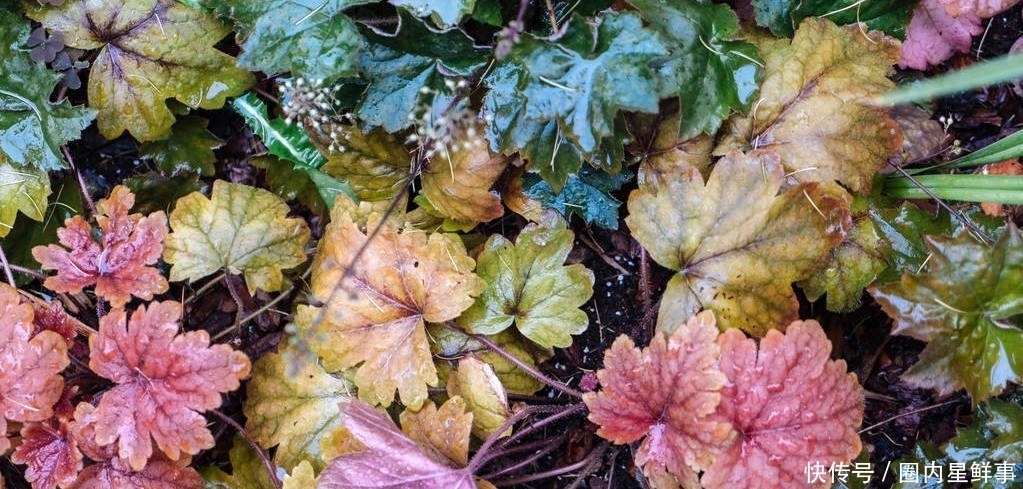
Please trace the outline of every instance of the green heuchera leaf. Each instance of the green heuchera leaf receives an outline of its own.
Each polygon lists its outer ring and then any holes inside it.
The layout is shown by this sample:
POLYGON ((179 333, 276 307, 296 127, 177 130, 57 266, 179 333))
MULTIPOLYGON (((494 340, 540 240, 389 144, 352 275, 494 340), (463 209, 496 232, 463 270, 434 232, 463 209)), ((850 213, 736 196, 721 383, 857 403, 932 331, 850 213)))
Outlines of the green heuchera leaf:
POLYGON ((943 395, 965 387, 975 404, 1001 392, 1007 382, 1020 382, 1023 369, 1023 333, 1014 321, 1023 311, 1023 238, 1015 227, 1009 227, 993 247, 988 248, 964 234, 956 238, 927 237, 926 241, 931 253, 926 272, 918 274, 904 272, 901 281, 872 289, 871 293, 895 323, 892 334, 906 335, 929 343, 916 362, 902 378, 918 387, 933 388, 943 395))
POLYGON ((279 353, 268 354, 254 364, 251 379, 247 385, 247 396, 242 408, 247 418, 246 429, 252 437, 264 447, 277 447, 274 458, 275 464, 289 470, 304 460, 312 462, 317 470, 321 470, 326 462, 321 443, 341 426, 341 413, 337 408, 338 402, 354 398, 354 387, 349 381, 329 374, 319 364, 314 354, 294 348, 285 348, 279 353))
MULTIPOLYGON (((0 11, 0 159, 16 167, 30 166, 44 170, 57 170, 66 167, 60 152, 60 146, 79 137, 83 129, 88 126, 95 115, 94 111, 73 107, 65 100, 58 104, 50 103, 49 97, 61 76, 34 62, 22 48, 29 34, 29 26, 16 11, 4 9, 0 11)), ((14 221, 12 214, 9 221, 0 216, 0 221, 9 225, 14 221)), ((1 201, 0 206, 6 207, 11 204, 1 201)), ((7 227, 0 235, 6 235, 7 227)))
POLYGON ((831 252, 827 263, 808 279, 800 284, 810 301, 815 301, 827 293, 826 307, 830 312, 846 312, 858 308, 865 288, 874 282, 878 275, 888 267, 887 256, 890 249, 877 233, 873 222, 865 215, 860 215, 854 219, 852 227, 841 244, 831 252))
POLYGON ((595 224, 606 229, 617 229, 621 202, 612 196, 611 192, 618 190, 632 176, 627 172, 612 174, 594 169, 588 165, 584 165, 576 175, 569 175, 563 189, 559 193, 555 193, 551 185, 535 173, 528 173, 522 176, 523 194, 542 203, 543 207, 555 209, 567 219, 574 214, 580 215, 587 224, 595 224))
MULTIPOLYGON (((2 243, 3 249, 9 262, 35 269, 41 268, 31 253, 33 247, 58 242, 57 229, 63 226, 65 220, 77 214, 81 214, 84 207, 81 200, 81 194, 76 176, 68 172, 61 175, 55 175, 52 182, 41 173, 31 178, 39 179, 40 183, 44 180, 56 190, 49 195, 49 202, 46 206, 43 219, 39 221, 28 221, 26 215, 14 221, 13 230, 1 224, 0 229, 9 231, 2 243)), ((30 282, 31 277, 19 274, 14 277, 20 285, 30 282)), ((35 204, 31 206, 32 210, 36 208, 35 204)), ((0 183, 0 190, 5 189, 0 183)), ((0 217, 0 222, 4 222, 0 217)))
POLYGON ((909 22, 915 2, 908 2, 900 0, 878 0, 866 2, 857 0, 753 0, 757 25, 770 28, 773 33, 780 36, 791 37, 794 31, 794 27, 807 17, 825 17, 839 25, 855 24, 861 22, 865 24, 867 29, 883 31, 890 35, 901 38, 905 36, 905 27, 909 22))
POLYGON ((18 167, 7 162, 3 155, 0 155, 0 237, 5 237, 12 229, 19 211, 28 217, 37 221, 42 221, 44 212, 47 207, 47 199, 51 192, 49 176, 45 170, 32 167, 18 167))
POLYGON ((198 280, 224 268, 230 273, 243 273, 250 293, 258 288, 267 291, 281 291, 286 284, 281 270, 295 267, 307 261, 304 248, 310 237, 310 231, 304 220, 297 218, 288 218, 289 207, 279 197, 263 189, 216 180, 209 198, 198 191, 179 199, 168 220, 173 231, 165 240, 164 260, 172 264, 170 280, 198 280))
POLYGON ((343 12, 346 8, 372 2, 364 0, 206 0, 206 4, 222 15, 232 19, 238 27, 242 51, 237 62, 241 67, 270 74, 286 72, 311 79, 333 80, 342 77, 357 76, 357 59, 362 39, 356 26, 343 12))
POLYGON ((242 436, 236 435, 233 441, 233 445, 229 452, 229 457, 231 464, 231 474, 228 474, 216 466, 209 466, 202 469, 200 474, 205 482, 204 489, 274 489, 274 484, 271 480, 265 466, 257 453, 242 436))
POLYGON ((207 130, 208 120, 197 116, 187 116, 178 120, 174 127, 168 139, 143 144, 140 150, 140 155, 149 157, 155 162, 160 171, 170 176, 185 172, 193 172, 203 176, 212 176, 215 170, 214 165, 216 158, 213 150, 221 146, 223 142, 207 130))
POLYGON ((522 230, 514 244, 499 234, 495 234, 488 240, 478 258, 477 274, 487 282, 488 286, 472 306, 459 317, 458 321, 468 332, 493 335, 513 325, 527 338, 544 347, 566 347, 572 343, 571 335, 582 333, 588 324, 588 317, 579 307, 591 297, 594 278, 592 271, 579 264, 563 266, 572 247, 574 235, 557 215, 546 214, 541 224, 531 223, 522 230))
POLYGON ((391 4, 409 9, 412 13, 418 17, 429 16, 434 23, 443 28, 450 27, 458 24, 463 17, 473 12, 475 8, 476 0, 390 0, 391 4))
MULTIPOLYGON (((591 24, 579 17, 574 17, 564 34, 555 39, 543 39, 525 34, 504 60, 485 81, 491 90, 484 103, 494 120, 487 137, 498 151, 507 152, 522 149, 527 141, 538 138, 542 134, 562 134, 587 158, 598 152, 602 138, 613 134, 616 117, 620 111, 656 112, 658 108, 658 88, 649 63, 668 52, 654 33, 644 27, 637 14, 604 12, 591 24), (556 132, 546 123, 557 121, 556 132)), ((531 161, 535 166, 546 165, 548 161, 531 161)), ((552 139, 555 146, 561 139, 552 139)))
POLYGON ((757 50, 752 44, 733 39, 738 29, 738 20, 735 13, 726 5, 717 5, 705 0, 686 2, 669 2, 665 0, 628 0, 637 9, 646 21, 666 39, 672 55, 655 63, 661 76, 659 80, 664 95, 670 94, 679 98, 682 118, 679 134, 680 139, 688 139, 702 132, 713 134, 733 109, 748 107, 757 90, 760 71, 757 50))
POLYGON ((54 8, 28 4, 29 15, 51 30, 62 33, 66 45, 82 49, 100 49, 90 69, 87 93, 90 106, 98 109, 98 123, 101 134, 108 139, 114 139, 127 129, 139 142, 168 138, 175 116, 167 105, 167 99, 174 98, 192 108, 216 109, 222 107, 227 97, 239 95, 255 81, 252 74, 235 66, 235 59, 212 47, 230 32, 214 18, 172 0, 83 0, 64 3, 54 8))
POLYGON ((266 155, 249 159, 252 165, 265 171, 265 175, 267 188, 285 200, 295 200, 309 208, 314 213, 320 216, 326 216, 328 211, 325 201, 320 194, 317 186, 306 172, 295 168, 291 163, 278 158, 272 155, 266 155))
POLYGON ((363 74, 370 82, 356 111, 359 118, 369 127, 383 127, 386 132, 395 132, 411 125, 415 120, 410 115, 416 116, 432 106, 435 113, 447 106, 451 96, 445 94, 444 75, 466 77, 485 63, 487 51, 476 47, 470 37, 455 29, 439 32, 430 29, 406 11, 399 10, 399 28, 393 33, 364 29, 364 33, 370 41, 360 57, 363 74))

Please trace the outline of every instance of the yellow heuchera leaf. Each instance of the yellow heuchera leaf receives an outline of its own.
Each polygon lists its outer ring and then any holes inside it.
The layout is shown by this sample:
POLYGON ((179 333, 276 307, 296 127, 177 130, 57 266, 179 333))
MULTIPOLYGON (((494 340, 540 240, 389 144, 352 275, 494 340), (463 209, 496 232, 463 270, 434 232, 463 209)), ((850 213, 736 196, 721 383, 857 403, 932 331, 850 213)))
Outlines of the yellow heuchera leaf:
POLYGON ((277 446, 274 459, 276 465, 288 469, 295 467, 304 460, 312 461, 316 470, 321 470, 328 458, 321 448, 321 443, 342 426, 337 403, 354 397, 354 387, 350 382, 327 373, 320 365, 313 354, 292 348, 285 348, 279 353, 267 354, 253 365, 252 377, 247 386, 247 395, 243 408, 247 420, 246 431, 264 447, 277 446))
POLYGON ((508 160, 506 156, 491 153, 481 135, 477 135, 475 127, 471 127, 459 133, 452 144, 456 146, 448 153, 441 152, 432 159, 429 166, 422 174, 422 194, 429 202, 436 213, 460 224, 472 225, 497 219, 503 215, 504 209, 499 194, 489 191, 507 166, 508 160))
POLYGON ((306 260, 304 248, 310 237, 310 231, 304 220, 297 218, 287 218, 288 205, 275 195, 262 189, 216 180, 209 199, 197 191, 179 199, 169 221, 173 231, 167 238, 163 259, 173 265, 169 273, 172 281, 201 279, 225 267, 230 273, 243 273, 250 293, 260 289, 267 291, 279 291, 286 285, 282 270, 300 265, 306 260))
POLYGON ((901 131, 887 109, 870 105, 870 99, 895 87, 886 75, 899 57, 899 42, 876 32, 865 33, 859 26, 838 27, 827 19, 808 18, 801 24, 790 44, 779 42, 762 43, 766 77, 760 88, 760 98, 746 117, 735 117, 726 124, 724 139, 714 153, 724 154, 733 149, 776 149, 786 171, 799 181, 838 182, 856 192, 868 192, 874 174, 901 145, 901 131))
POLYGON ((757 151, 750 154, 730 153, 716 164, 706 183, 697 168, 683 165, 675 178, 656 179, 660 186, 641 187, 630 195, 626 221, 636 238, 662 266, 679 271, 669 282, 661 300, 658 327, 669 333, 703 308, 714 310, 720 329, 737 327, 759 337, 775 326, 787 324, 797 318, 798 305, 791 283, 808 277, 834 247, 841 242, 850 223, 849 206, 844 190, 814 183, 803 183, 779 192, 785 177, 777 155, 772 152, 757 151))
POLYGON ((171 97, 193 108, 213 109, 222 107, 227 97, 239 95, 255 81, 252 74, 235 66, 234 59, 212 47, 231 32, 213 17, 174 0, 81 0, 65 2, 55 7, 28 6, 29 15, 49 29, 62 33, 66 46, 84 49, 99 49, 89 71, 88 98, 90 106, 98 109, 97 120, 100 132, 106 139, 115 139, 126 129, 139 141, 151 141, 168 137, 175 118, 165 101, 171 97))
MULTIPOLYGON (((473 416, 473 434, 480 438, 484 439, 494 432, 511 416, 505 389, 494 370, 490 365, 474 356, 466 356, 459 360, 457 369, 448 377, 447 392, 453 398, 458 395, 465 401, 473 416)), ((504 435, 510 434, 510 428, 504 435)))
POLYGON ((460 466, 465 466, 468 461, 468 449, 473 413, 468 411, 466 401, 458 396, 453 396, 438 409, 432 402, 428 402, 417 412, 405 410, 399 416, 403 432, 412 440, 421 446, 437 453, 460 466))
POLYGON ((408 181, 411 174, 411 157, 403 144, 395 136, 380 129, 364 133, 357 127, 335 124, 325 131, 310 131, 311 139, 325 156, 327 161, 320 170, 340 180, 346 181, 360 199, 369 201, 388 200, 397 195, 408 181))
POLYGON ((307 489, 315 487, 317 479, 312 465, 307 461, 302 461, 292 472, 283 478, 282 485, 282 489, 307 489))
POLYGON ((367 229, 381 228, 371 241, 348 214, 355 205, 339 195, 313 264, 312 293, 314 301, 323 306, 299 308, 297 323, 329 372, 358 366, 354 378, 361 399, 377 404, 390 405, 396 389, 403 404, 416 409, 427 399, 427 385, 437 385, 438 380, 425 328, 425 321, 441 323, 453 319, 472 304, 485 284, 472 272, 474 261, 467 255, 463 244, 455 237, 440 233, 429 234, 412 228, 400 229, 393 220, 382 221, 377 213, 368 217, 367 229))
POLYGON ((28 217, 42 222, 47 204, 47 199, 51 192, 50 182, 47 171, 30 166, 16 166, 11 164, 4 155, 0 153, 0 237, 6 236, 12 229, 19 211, 28 217))

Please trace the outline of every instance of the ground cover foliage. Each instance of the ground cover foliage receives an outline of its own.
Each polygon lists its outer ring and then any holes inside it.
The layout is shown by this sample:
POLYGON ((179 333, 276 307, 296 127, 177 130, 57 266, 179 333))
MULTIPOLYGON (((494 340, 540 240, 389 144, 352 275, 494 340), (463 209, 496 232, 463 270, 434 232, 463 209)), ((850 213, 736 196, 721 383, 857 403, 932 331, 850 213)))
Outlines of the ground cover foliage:
MULTIPOLYGON (((0 488, 565 488, 1022 487, 1023 249, 1015 197, 903 200, 915 169, 1010 138, 1023 114, 1023 88, 1011 82, 914 106, 885 106, 879 98, 897 86, 1023 48, 1021 11, 1014 1, 673 1, 167 0, 27 0, 0 3, 0 333, 0 488)), ((1023 174, 1017 161, 978 169, 982 174, 1023 174)))

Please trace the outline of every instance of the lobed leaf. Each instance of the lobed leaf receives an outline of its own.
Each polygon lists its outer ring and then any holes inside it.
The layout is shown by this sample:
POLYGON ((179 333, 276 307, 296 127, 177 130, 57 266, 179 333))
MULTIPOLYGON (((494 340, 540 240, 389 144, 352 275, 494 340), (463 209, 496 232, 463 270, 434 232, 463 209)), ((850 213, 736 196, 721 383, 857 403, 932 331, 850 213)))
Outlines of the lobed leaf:
POLYGON ((422 408, 415 412, 406 409, 399 415, 402 431, 436 461, 441 462, 447 461, 458 466, 465 466, 468 462, 468 454, 473 415, 472 411, 467 411, 468 406, 465 400, 458 396, 452 396, 439 409, 429 400, 422 408))
POLYGON ((95 442, 101 446, 116 444, 118 454, 134 471, 142 471, 152 459, 152 440, 169 459, 178 460, 182 453, 191 454, 213 446, 213 438, 201 413, 221 405, 221 394, 238 388, 241 379, 249 375, 250 363, 246 355, 225 345, 209 346, 209 334, 203 330, 177 334, 181 305, 172 301, 151 303, 136 310, 129 320, 124 309, 114 309, 100 319, 99 333, 91 338, 89 367, 97 374, 114 382, 115 386, 104 393, 91 415, 95 420, 95 442))
POLYGON ((198 116, 187 116, 178 120, 167 139, 143 144, 139 150, 140 156, 151 158, 162 173, 171 176, 186 172, 195 173, 202 176, 213 176, 215 170, 216 156, 213 151, 221 146, 223 142, 207 130, 208 120, 198 116))
POLYGON ((626 221, 636 238, 662 266, 679 271, 669 282, 661 301, 658 328, 670 332, 675 326, 702 309, 714 310, 721 329, 737 327, 760 337, 772 326, 786 324, 797 316, 799 306, 790 284, 808 277, 834 247, 841 242, 849 225, 849 211, 844 192, 813 183, 804 183, 779 192, 785 177, 777 156, 771 152, 756 151, 747 155, 732 152, 717 163, 706 182, 696 168, 683 164, 676 168, 679 174, 668 178, 651 179, 651 184, 631 193, 628 203, 630 214, 626 221))
POLYGON ((1023 277, 1023 238, 1014 226, 1010 226, 990 250, 963 233, 957 238, 927 237, 926 243, 931 255, 925 271, 920 273, 904 272, 900 281, 871 288, 870 292, 895 323, 892 333, 910 336, 929 343, 917 361, 901 378, 916 386, 935 389, 943 395, 965 387, 975 404, 1001 392, 1008 382, 1020 382, 1023 362, 1014 352, 1023 347, 1023 333, 1014 318, 1023 311, 1023 297, 1018 286, 1023 277))
POLYGON ((446 389, 450 398, 459 397, 468 408, 472 419, 472 433, 480 439, 485 439, 496 431, 508 418, 511 414, 505 387, 492 366, 474 355, 470 355, 459 359, 457 369, 448 376, 446 389))
POLYGON ((252 438, 266 448, 276 446, 274 460, 277 465, 289 469, 297 466, 304 460, 312 463, 314 469, 321 470, 325 462, 321 442, 341 426, 340 414, 336 409, 337 402, 353 398, 354 389, 350 382, 327 373, 311 354, 303 354, 295 348, 285 348, 279 353, 271 353, 258 360, 253 366, 252 376, 246 387, 246 399, 242 407, 247 419, 246 428, 252 438))
MULTIPOLYGON (((595 169, 589 165, 584 165, 574 174, 568 175, 560 192, 555 193, 550 183, 539 175, 531 172, 521 175, 522 196, 537 200, 545 208, 557 210, 566 219, 570 219, 572 215, 579 215, 586 223, 613 230, 618 228, 621 202, 612 195, 631 179, 631 174, 624 170, 616 174, 595 169)), ((539 220, 539 217, 524 215, 529 220, 539 220)))
POLYGON ((229 475, 216 466, 205 467, 201 472, 204 482, 203 489, 275 489, 275 486, 259 456, 246 440, 239 435, 236 435, 228 454, 231 470, 229 475))
POLYGON ((897 58, 898 42, 877 32, 864 34, 854 26, 840 28, 827 20, 811 18, 803 21, 791 42, 776 41, 761 43, 766 75, 760 89, 760 100, 749 115, 730 119, 724 130, 724 138, 715 150, 718 155, 733 149, 769 149, 777 151, 787 173, 800 182, 824 182, 837 181, 854 192, 868 192, 874 175, 900 147, 902 139, 898 124, 891 118, 888 109, 875 106, 870 100, 895 86, 886 76, 897 58))
POLYGON ((865 288, 874 283, 880 274, 888 268, 888 257, 890 248, 877 232, 869 216, 863 214, 853 219, 853 226, 840 245, 831 251, 826 264, 807 279, 800 284, 810 301, 815 301, 827 293, 826 304, 827 310, 835 312, 849 312, 860 306, 865 288))
POLYGON ((96 294, 110 302, 113 307, 123 307, 134 296, 146 300, 167 290, 169 284, 157 268, 149 266, 157 262, 163 250, 163 241, 167 234, 166 217, 161 210, 144 217, 140 214, 128 214, 135 201, 135 196, 127 187, 119 185, 112 190, 110 196, 96 203, 97 219, 101 232, 101 241, 97 242, 93 237, 93 229, 79 214, 66 220, 65 226, 57 231, 62 247, 57 245, 37 246, 32 249, 32 255, 45 269, 57 271, 57 275, 46 278, 44 286, 56 292, 79 293, 87 286, 94 285, 96 294))
POLYGON ((20 432, 22 440, 10 457, 13 462, 27 465, 24 475, 26 480, 35 487, 69 487, 77 478, 83 467, 83 456, 65 420, 52 418, 41 422, 24 424, 20 432))
POLYGON ((354 379, 360 398, 377 404, 390 405, 396 389, 404 405, 416 408, 427 398, 427 385, 436 385, 438 380, 425 329, 425 322, 443 322, 453 319, 470 306, 484 285, 472 272, 474 261, 467 256, 464 246, 456 238, 439 233, 429 234, 413 229, 399 229, 395 223, 373 214, 366 225, 368 230, 381 226, 372 241, 353 221, 351 202, 339 198, 312 266, 312 295, 321 306, 299 308, 296 324, 317 340, 312 346, 329 372, 358 366, 354 379))
POLYGON ((58 374, 70 363, 67 355, 68 345, 60 335, 52 331, 43 331, 33 335, 33 320, 34 314, 32 305, 24 302, 16 289, 6 284, 0 284, 0 317, 5 318, 0 330, 0 409, 0 454, 5 453, 12 445, 7 437, 8 421, 25 422, 43 421, 52 415, 54 404, 60 399, 65 380, 58 374))
POLYGON ((44 221, 44 211, 47 207, 47 199, 51 192, 50 180, 47 171, 29 166, 18 166, 7 161, 3 154, 0 154, 0 237, 6 237, 13 229, 19 212, 32 219, 39 221, 44 221))
POLYGON ((956 53, 968 53, 972 43, 972 38, 983 31, 981 20, 991 17, 1014 6, 1020 0, 993 0, 987 1, 965 0, 922 0, 916 5, 907 29, 906 41, 902 47, 899 63, 900 68, 924 69, 943 62, 956 53))
POLYGON ((589 419, 599 426, 597 435, 616 443, 632 443, 643 439, 635 455, 636 462, 646 474, 664 470, 681 479, 691 479, 703 468, 709 465, 717 452, 737 436, 729 423, 714 417, 728 378, 717 367, 719 349, 715 341, 718 335, 713 313, 703 312, 677 327, 669 338, 657 333, 647 348, 639 350, 628 336, 620 335, 605 354, 604 367, 596 373, 602 390, 583 394, 583 399, 590 411, 589 419))
POLYGON ((438 26, 442 28, 454 27, 463 17, 472 13, 476 5, 476 0, 389 0, 392 5, 406 8, 417 16, 421 17, 428 16, 438 26))
POLYGON ((458 322, 465 330, 474 333, 494 335, 514 324, 518 331, 534 342, 544 347, 566 347, 572 343, 572 335, 581 333, 589 323, 588 316, 578 308, 590 298, 594 281, 593 272, 580 264, 563 266, 572 247, 574 235, 559 217, 547 214, 541 224, 531 223, 521 231, 514 244, 497 233, 488 239, 478 258, 477 274, 489 284, 474 304, 459 317, 458 322))
POLYGON ((245 185, 216 180, 209 199, 198 191, 179 199, 170 216, 170 224, 173 231, 167 238, 164 259, 173 265, 170 271, 170 279, 174 281, 188 280, 195 281, 225 268, 229 273, 243 273, 250 293, 260 289, 267 291, 281 291, 285 285, 283 269, 293 268, 306 261, 305 246, 310 236, 310 230, 303 219, 286 217, 289 209, 286 203, 270 192, 245 185))
POLYGON ((329 149, 331 141, 320 131, 311 132, 312 140, 326 157, 326 163, 320 168, 324 173, 346 182, 359 199, 372 201, 390 200, 400 193, 411 178, 411 157, 399 139, 392 134, 380 129, 365 132, 358 128, 336 124, 331 131, 337 131, 343 134, 342 147, 339 151, 329 149))
MULTIPOLYGON (((862 421, 864 409, 864 393, 854 374, 846 373, 846 362, 828 360, 832 345, 816 321, 797 321, 787 326, 785 335, 773 329, 763 337, 758 348, 755 342, 735 329, 724 331, 717 340, 721 355, 718 366, 729 381, 721 390, 721 402, 717 410, 719 420, 730 422, 738 434, 706 470, 701 480, 704 488, 711 489, 751 486, 763 489, 809 487, 804 470, 808 462, 819 462, 827 468, 836 463, 849 463, 862 448, 857 429, 862 421)), ((816 484, 812 487, 830 487, 826 484, 816 484)))
POLYGON ((435 156, 422 174, 422 187, 421 194, 438 214, 456 223, 471 226, 499 218, 505 213, 499 194, 490 190, 508 165, 508 158, 500 155, 493 155, 477 138, 478 129, 471 125, 454 136, 451 149, 435 156))
MULTIPOLYGON (((0 11, 0 164, 16 168, 34 175, 37 169, 41 172, 63 169, 66 165, 59 147, 78 138, 95 116, 95 111, 70 106, 67 100, 51 104, 50 97, 61 76, 34 61, 22 47, 29 36, 29 24, 14 10, 6 8, 0 11)), ((32 218, 40 220, 41 209, 34 212, 22 204, 18 204, 32 218)), ((0 196, 0 206, 8 207, 13 199, 0 196)), ((33 192, 33 197, 40 202, 49 194, 48 190, 40 197, 38 192, 33 192)), ((13 223, 13 213, 10 219, 0 221, 9 225, 13 223)), ((3 227, 0 231, 5 236, 9 228, 3 227)))
POLYGON ((67 46, 83 49, 100 49, 90 69, 87 89, 89 105, 98 110, 97 120, 101 134, 108 139, 114 139, 127 129, 138 141, 153 141, 168 137, 175 117, 165 102, 172 97, 192 108, 214 109, 222 107, 227 97, 238 95, 255 82, 252 73, 235 66, 233 58, 212 47, 230 32, 214 18, 173 0, 80 0, 66 2, 56 7, 28 6, 28 15, 49 29, 61 33, 67 46))

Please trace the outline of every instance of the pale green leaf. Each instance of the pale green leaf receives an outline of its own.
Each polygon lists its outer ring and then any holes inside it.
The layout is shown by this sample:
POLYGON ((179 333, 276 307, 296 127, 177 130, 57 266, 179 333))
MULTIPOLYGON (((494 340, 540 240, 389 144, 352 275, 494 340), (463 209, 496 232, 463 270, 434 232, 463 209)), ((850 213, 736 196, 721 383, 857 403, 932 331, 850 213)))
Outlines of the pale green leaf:
POLYGON ((12 229, 19 211, 28 217, 37 221, 42 221, 47 205, 47 199, 51 192, 50 181, 46 171, 30 167, 17 167, 8 163, 4 157, 0 154, 0 237, 6 236, 12 229))

